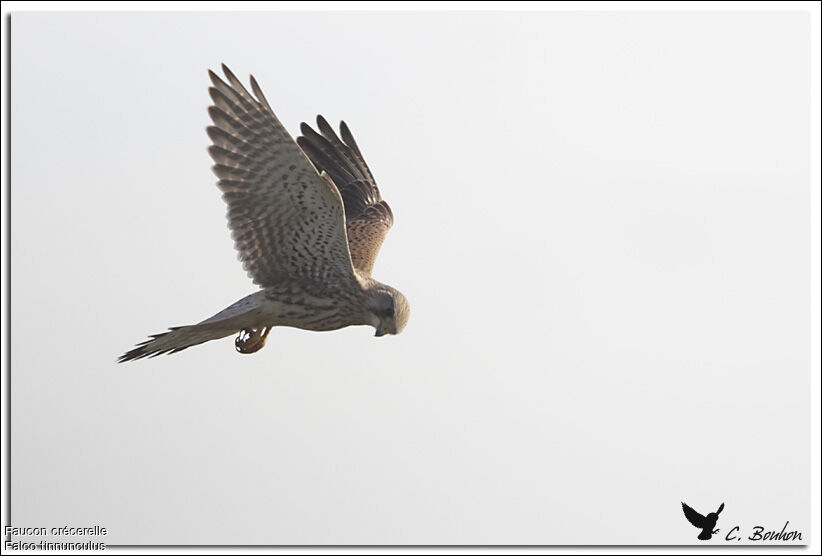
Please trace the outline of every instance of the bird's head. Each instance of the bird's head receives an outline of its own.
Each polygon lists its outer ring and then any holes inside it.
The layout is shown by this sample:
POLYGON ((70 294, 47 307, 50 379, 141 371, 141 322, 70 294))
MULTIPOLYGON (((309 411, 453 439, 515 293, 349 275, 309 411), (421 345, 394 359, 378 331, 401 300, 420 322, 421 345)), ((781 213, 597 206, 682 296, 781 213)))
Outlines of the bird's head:
POLYGON ((383 284, 375 283, 368 291, 366 308, 367 306, 369 322, 376 328, 375 336, 379 337, 388 334, 399 334, 405 327, 409 317, 410 309, 408 302, 404 295, 397 290, 383 284))

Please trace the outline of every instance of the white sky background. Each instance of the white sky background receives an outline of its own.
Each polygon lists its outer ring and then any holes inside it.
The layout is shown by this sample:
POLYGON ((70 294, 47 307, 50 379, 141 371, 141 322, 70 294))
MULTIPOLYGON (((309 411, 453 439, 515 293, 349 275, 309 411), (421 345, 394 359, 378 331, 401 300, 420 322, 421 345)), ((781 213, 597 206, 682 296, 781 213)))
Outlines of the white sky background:
POLYGON ((13 14, 12 19, 12 513, 14 526, 104 525, 108 544, 448 544, 696 543, 697 532, 681 516, 680 500, 706 512, 725 502, 717 545, 731 525, 809 530, 809 170, 809 17, 802 13, 238 14, 13 14), (253 72, 281 120, 293 134, 318 112, 350 126, 397 219, 375 266, 375 277, 404 291, 413 308, 404 334, 377 339, 368 327, 321 334, 278 328, 255 356, 237 355, 231 337, 167 357, 118 366, 114 359, 148 334, 204 319, 255 289, 236 259, 206 148, 208 70, 225 61, 244 81, 253 72))

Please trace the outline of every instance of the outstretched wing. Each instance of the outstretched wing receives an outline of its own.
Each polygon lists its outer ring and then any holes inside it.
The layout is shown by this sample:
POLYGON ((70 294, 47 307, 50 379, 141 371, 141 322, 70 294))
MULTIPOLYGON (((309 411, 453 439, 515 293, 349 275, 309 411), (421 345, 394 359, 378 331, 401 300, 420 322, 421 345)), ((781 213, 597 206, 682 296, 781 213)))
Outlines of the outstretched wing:
POLYGON ((228 206, 228 221, 239 257, 254 283, 264 287, 283 279, 298 278, 326 281, 331 277, 353 277, 353 269, 348 247, 345 226, 344 207, 339 193, 327 176, 321 176, 276 117, 252 75, 250 83, 255 96, 250 94, 230 70, 222 65, 228 84, 213 72, 208 71, 213 85, 208 91, 215 105, 209 107, 209 113, 214 124, 206 129, 214 144, 208 150, 215 163, 213 169, 219 180, 218 185, 228 206))
POLYGON ((697 512, 689 506, 683 502, 682 504, 682 508, 686 518, 692 525, 698 528, 702 529, 706 526, 705 521, 705 517, 697 512))
POLYGON ((302 136, 297 139, 298 144, 308 156, 318 171, 325 171, 330 175, 341 194, 344 203, 347 226, 347 235, 353 264, 356 269, 365 274, 370 275, 379 250, 393 222, 393 215, 389 206, 381 197, 375 181, 348 127, 343 121, 340 125, 342 141, 323 117, 318 115, 317 124, 321 134, 317 132, 304 122, 301 126, 302 136))

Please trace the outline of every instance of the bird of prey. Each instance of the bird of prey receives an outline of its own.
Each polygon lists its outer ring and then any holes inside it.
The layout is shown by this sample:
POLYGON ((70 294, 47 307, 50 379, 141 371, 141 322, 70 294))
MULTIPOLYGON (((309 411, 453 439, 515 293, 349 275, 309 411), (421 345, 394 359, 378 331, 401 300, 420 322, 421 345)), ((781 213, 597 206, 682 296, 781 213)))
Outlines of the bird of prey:
POLYGON ((371 273, 377 254, 394 219, 389 205, 382 199, 374 179, 346 123, 340 122, 340 137, 322 116, 316 117, 319 133, 303 122, 296 142, 276 117, 253 76, 249 77, 253 96, 224 64, 225 81, 210 70, 212 105, 207 109, 214 125, 206 129, 213 143, 208 150, 215 163, 213 169, 227 207, 228 222, 242 265, 260 289, 198 324, 177 327, 153 336, 119 358, 119 363, 179 351, 208 341, 239 333, 234 344, 239 353, 254 353, 262 348, 273 326, 287 326, 316 331, 329 331, 353 325, 372 325, 378 336, 401 333, 409 317, 409 303, 398 290, 372 279, 371 273))
POLYGON ((702 515, 683 502, 681 505, 686 518, 692 525, 702 530, 698 537, 701 540, 707 540, 711 539, 712 535, 718 533, 719 530, 714 528, 718 520, 718 517, 724 507, 724 503, 722 503, 716 512, 710 513, 706 516, 702 515))

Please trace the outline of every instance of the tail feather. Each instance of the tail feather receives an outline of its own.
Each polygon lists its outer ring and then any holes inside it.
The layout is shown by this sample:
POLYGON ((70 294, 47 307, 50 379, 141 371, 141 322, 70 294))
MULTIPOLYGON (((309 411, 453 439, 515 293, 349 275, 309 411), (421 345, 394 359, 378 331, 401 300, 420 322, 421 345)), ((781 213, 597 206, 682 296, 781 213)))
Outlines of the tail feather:
POLYGON ((118 358, 118 363, 166 354, 176 353, 185 349, 208 341, 225 337, 234 334, 239 329, 228 326, 220 326, 210 323, 200 323, 202 324, 170 328, 168 332, 152 335, 150 339, 139 344, 134 348, 118 358))
POLYGON ((252 327, 258 324, 259 309, 265 298, 265 291, 261 290, 243 298, 211 317, 195 325, 170 328, 168 332, 153 335, 148 339, 118 358, 119 363, 165 354, 175 353, 196 345, 212 340, 229 336, 243 329, 252 327))

